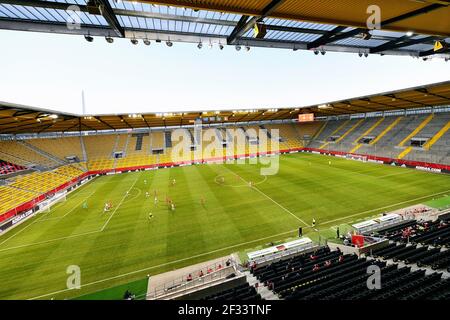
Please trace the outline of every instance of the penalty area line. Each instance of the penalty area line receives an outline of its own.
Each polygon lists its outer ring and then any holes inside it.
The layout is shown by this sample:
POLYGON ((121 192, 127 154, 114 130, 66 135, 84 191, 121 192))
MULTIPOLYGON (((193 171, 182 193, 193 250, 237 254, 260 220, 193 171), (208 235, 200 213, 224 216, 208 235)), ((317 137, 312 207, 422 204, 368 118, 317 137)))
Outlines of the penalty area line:
MULTIPOLYGON (((0 252, 11 250, 28 247, 43 244, 49 243, 62 240, 83 236, 103 232, 109 222, 114 214, 123 202, 126 197, 126 194, 121 200, 119 204, 115 209, 106 222, 100 230, 86 232, 67 236, 53 239, 46 240, 38 242, 32 243, 16 246, 0 249, 0 252)), ((15 234, 1 242, 0 245, 4 244, 7 241, 26 229, 35 223, 41 221, 52 220, 49 218, 41 219, 46 216, 43 215, 15 234)), ((130 191, 138 181, 139 176, 134 182, 130 189, 127 190, 130 191)), ((88 198, 86 198, 80 203, 84 202, 88 198)), ((94 191, 89 197, 93 195, 94 191)), ((69 213, 67 213, 63 216, 65 216, 69 213)), ((64 218, 62 217, 57 219, 64 218)))
POLYGON ((106 227, 109 223, 112 218, 118 209, 123 203, 127 197, 128 193, 133 189, 140 177, 141 176, 138 176, 130 188, 128 189, 126 194, 124 195, 119 203, 107 220, 100 230, 100 232, 103 232, 106 227))
POLYGON ((71 213, 77 208, 81 205, 94 194, 98 191, 94 191, 91 193, 85 198, 70 210, 64 214, 64 215, 60 217, 56 217, 43 219, 39 220, 42 221, 55 220, 64 218, 65 217, 71 213))
MULTIPOLYGON (((43 214, 34 221, 10 237, 6 239, 0 243, 0 246, 7 242, 7 241, 16 236, 31 226, 38 222, 48 221, 50 220, 61 219, 68 215, 68 214, 72 212, 87 199, 93 195, 96 191, 93 191, 88 197, 83 199, 77 206, 75 206, 63 216, 62 217, 48 218, 43 218, 47 216, 43 214)), ((8 249, 4 249, 0 250, 1 251, 6 250, 11 248, 6 248, 8 249)), ((13 247, 16 248, 18 247, 13 247)))
MULTIPOLYGON (((256 191, 258 192, 269 200, 271 201, 286 212, 296 219, 302 223, 306 226, 309 226, 306 222, 293 213, 288 209, 263 192, 255 186, 252 185, 251 188, 256 191)), ((225 167, 224 168, 243 181, 248 185, 250 183, 247 181, 242 177, 230 169, 225 167)))

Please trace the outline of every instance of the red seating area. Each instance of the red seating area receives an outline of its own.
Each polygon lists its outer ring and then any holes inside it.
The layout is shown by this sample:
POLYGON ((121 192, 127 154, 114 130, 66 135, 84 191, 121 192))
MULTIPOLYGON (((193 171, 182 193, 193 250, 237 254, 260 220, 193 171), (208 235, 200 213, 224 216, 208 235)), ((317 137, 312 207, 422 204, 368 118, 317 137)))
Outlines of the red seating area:
POLYGON ((3 175, 12 173, 26 169, 26 167, 25 167, 7 162, 2 160, 0 160, 0 175, 3 175))

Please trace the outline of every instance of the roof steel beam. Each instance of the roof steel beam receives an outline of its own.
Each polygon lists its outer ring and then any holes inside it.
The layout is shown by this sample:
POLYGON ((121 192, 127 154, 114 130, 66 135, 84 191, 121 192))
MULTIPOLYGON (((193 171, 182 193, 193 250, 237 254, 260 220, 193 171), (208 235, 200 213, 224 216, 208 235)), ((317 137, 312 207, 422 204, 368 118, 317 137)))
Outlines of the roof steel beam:
MULTIPOLYGON (((6 4, 22 6, 27 6, 45 8, 50 9, 67 10, 69 6, 74 5, 69 3, 55 2, 49 1, 27 0, 1 0, 0 3, 2 4, 6 4)), ((87 11, 87 9, 86 5, 79 5, 77 4, 81 11, 87 11)))
POLYGON ((13 20, 8 19, 0 18, 0 29, 10 30, 39 32, 52 33, 66 34, 79 35, 89 34, 92 36, 106 36, 111 35, 112 31, 109 27, 90 25, 82 24, 80 29, 73 28, 73 29, 68 28, 66 23, 47 21, 43 21, 13 20))
POLYGON ((329 31, 321 37, 312 42, 307 45, 307 49, 309 50, 310 49, 316 48, 324 44, 325 44, 332 38, 342 31, 345 30, 346 27, 342 26, 338 26, 336 27, 330 31, 329 31))
MULTIPOLYGON (((345 101, 341 103, 346 104, 352 107, 353 108, 357 108, 371 112, 375 112, 380 110, 376 110, 366 106, 361 106, 353 104, 349 101, 345 101)), ((357 110, 356 110, 356 111, 360 112, 357 110)))
POLYGON ((96 117, 94 116, 93 118, 100 122, 104 124, 111 129, 115 130, 117 129, 113 127, 106 122, 101 119, 100 117, 96 117))
POLYGON ((249 16, 243 15, 240 20, 238 24, 227 39, 227 44, 232 44, 246 32, 252 28, 253 28, 255 24, 263 19, 269 15, 276 10, 278 6, 282 4, 284 0, 273 0, 264 8, 259 16, 253 16, 251 19, 249 16))
MULTIPOLYGON (((448 4, 435 3, 425 7, 406 13, 396 17, 391 18, 381 22, 380 25, 381 28, 413 17, 427 13, 440 8, 448 6, 448 4)), ((362 32, 368 31, 364 28, 356 28, 347 32, 339 34, 336 32, 330 36, 324 36, 314 41, 314 46, 309 49, 318 47, 325 44, 342 40, 347 38, 352 37, 362 32)), ((337 29, 338 27, 334 28, 337 29)))
POLYGON ((365 101, 371 104, 374 104, 390 108, 395 109, 399 109, 395 106, 389 105, 387 104, 374 101, 369 98, 363 98, 359 99, 355 99, 358 100, 365 101))
POLYGON ((370 49, 370 53, 376 53, 388 50, 398 49, 399 48, 427 42, 435 39, 437 38, 433 36, 416 39, 410 39, 410 37, 405 35, 405 36, 399 38, 388 42, 379 46, 370 49))
MULTIPOLYGON (((86 24, 82 24, 81 29, 69 29, 65 22, 40 21, 29 19, 18 19, 0 18, 0 29, 45 32, 68 34, 88 34, 92 36, 115 36, 116 34, 113 29, 105 25, 103 26, 86 24)), ((175 41, 190 42, 197 42, 203 38, 214 39, 211 41, 224 43, 226 36, 219 36, 211 34, 202 34, 186 32, 176 32, 136 28, 125 28, 125 37, 148 38, 150 40, 149 33, 155 33, 154 39, 160 39, 161 34, 163 38, 167 35, 171 39, 177 38, 175 41)), ((112 9, 115 15, 139 17, 154 19, 161 19, 197 23, 202 23, 230 27, 240 25, 236 21, 232 21, 217 19, 197 18, 197 17, 141 11, 120 9, 112 9)), ((307 49, 307 46, 314 46, 306 42, 296 41, 285 41, 273 39, 263 39, 242 38, 236 39, 235 44, 246 45, 260 47, 273 47, 291 49, 307 49)), ((27 0, 2 0, 0 3, 12 4, 22 6, 33 6, 39 8, 44 8, 64 10, 68 9, 69 4, 65 3, 47 1, 27 0)), ((329 34, 329 31, 323 30, 291 27, 276 25, 266 25, 268 30, 309 34, 324 35, 329 34)), ((325 48, 328 51, 353 52, 357 52, 366 47, 356 46, 342 46, 332 45, 325 48)), ((398 54, 403 55, 419 55, 417 51, 406 50, 398 51, 393 50, 386 53, 394 55, 398 54)), ((397 42, 398 40, 393 37, 383 36, 373 36, 377 39, 397 42)), ((81 12, 88 12, 87 5, 78 5, 81 12)), ((247 23, 248 17, 242 17, 243 24, 247 23)), ((429 38, 422 38, 422 40, 417 40, 417 43, 422 43, 429 38)), ((402 43, 401 46, 411 45, 414 43, 402 43)))
POLYGON ((426 50, 428 51, 423 51, 419 53, 419 57, 424 57, 424 58, 432 55, 439 54, 443 54, 450 53, 450 48, 447 48, 447 49, 437 52, 433 50, 435 49, 426 50))
MULTIPOLYGON (((338 110, 342 111, 346 113, 351 113, 351 110, 348 110, 344 108, 338 107, 333 104, 331 104, 329 105, 333 108, 330 110, 338 110)), ((363 110, 355 110, 356 113, 365 113, 364 109, 365 110, 367 110, 366 108, 362 107, 359 108, 363 110)), ((351 106, 354 107, 358 108, 358 106, 351 106)), ((372 108, 371 111, 374 111, 372 108)))
POLYGON ((17 129, 23 128, 27 128, 31 126, 33 126, 37 128, 42 127, 40 126, 45 125, 49 122, 47 121, 37 122, 37 121, 33 119, 29 119, 34 122, 30 123, 29 123, 17 126, 12 126, 4 129, 0 129, 0 133, 2 133, 10 131, 12 129, 13 131, 17 131, 17 129))
POLYGON ((125 119, 121 114, 119 117, 121 119, 120 121, 126 124, 129 128, 133 129, 133 128, 125 119))
POLYGON ((424 89, 416 89, 415 91, 422 93, 426 95, 433 96, 441 99, 448 100, 448 102, 450 102, 450 98, 445 96, 442 96, 442 95, 429 92, 426 88, 422 88, 424 89))
POLYGON ((421 105, 425 107, 427 107, 429 106, 420 102, 416 102, 408 99, 402 98, 395 96, 395 94, 387 94, 389 95, 385 95, 385 96, 390 98, 395 101, 396 100, 398 100, 413 104, 414 105, 421 105))
MULTIPOLYGON (((203 18, 191 16, 167 14, 153 12, 130 10, 126 9, 112 8, 114 15, 130 16, 155 19, 170 20, 184 22, 211 24, 235 27, 237 23, 234 21, 215 19, 203 18)), ((38 8, 42 8, 62 10, 67 10, 69 6, 74 4, 47 1, 27 0, 1 0, 0 3, 23 6, 29 6, 38 8)), ((81 12, 88 13, 88 7, 85 5, 81 5, 77 4, 77 6, 81 12)))
POLYGON ((108 0, 89 0, 88 3, 88 12, 89 10, 90 5, 94 5, 98 9, 100 13, 105 19, 108 23, 109 25, 114 31, 118 37, 125 37, 125 30, 120 24, 108 0))
MULTIPOLYGON (((208 24, 235 27, 239 24, 235 21, 217 19, 205 18, 183 15, 166 14, 162 13, 113 8, 114 15, 137 17, 155 19, 169 20, 183 22, 187 22, 208 24)), ((29 6, 39 8, 43 8, 63 10, 67 10, 71 4, 65 3, 47 1, 27 0, 1 0, 0 3, 23 6, 29 6)), ((266 26, 267 30, 311 34, 326 35, 329 31, 324 30, 303 28, 302 28, 268 24, 266 26)), ((88 9, 86 5, 77 5, 81 12, 87 13, 88 9)), ((394 41, 397 39, 390 37, 377 37, 377 39, 390 40, 394 41)))

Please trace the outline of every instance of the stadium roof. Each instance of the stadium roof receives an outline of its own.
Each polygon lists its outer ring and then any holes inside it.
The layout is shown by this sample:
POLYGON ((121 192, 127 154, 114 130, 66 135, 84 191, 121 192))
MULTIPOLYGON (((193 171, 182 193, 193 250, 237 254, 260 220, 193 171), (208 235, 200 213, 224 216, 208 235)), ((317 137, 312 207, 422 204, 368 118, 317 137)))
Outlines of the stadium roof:
POLYGON ((354 98, 298 108, 266 109, 223 111, 218 110, 191 112, 112 115, 81 115, 65 113, 8 103, 0 102, 0 134, 38 133, 101 130, 135 129, 139 128, 192 125, 196 119, 202 118, 204 123, 226 123, 271 120, 296 119, 300 113, 314 113, 316 117, 325 116, 335 116, 347 114, 376 112, 430 107, 435 106, 450 105, 450 81, 449 81, 395 91, 382 93, 368 96, 354 98))
POLYGON ((427 57, 433 55, 450 58, 449 48, 443 48, 437 55, 433 48, 436 40, 450 41, 450 0, 301 0, 173 0, 149 1, 145 0, 131 1, 105 0, 0 0, 0 29, 45 32, 94 36, 155 40, 172 43, 177 41, 213 45, 233 45, 284 48, 298 50, 314 50, 316 54, 327 51, 354 52, 362 55, 371 54, 410 55, 416 57, 427 57), (378 5, 381 11, 380 30, 367 30, 368 11, 371 5, 378 5), (253 29, 256 23, 264 23, 268 33, 261 39, 254 38, 253 29))

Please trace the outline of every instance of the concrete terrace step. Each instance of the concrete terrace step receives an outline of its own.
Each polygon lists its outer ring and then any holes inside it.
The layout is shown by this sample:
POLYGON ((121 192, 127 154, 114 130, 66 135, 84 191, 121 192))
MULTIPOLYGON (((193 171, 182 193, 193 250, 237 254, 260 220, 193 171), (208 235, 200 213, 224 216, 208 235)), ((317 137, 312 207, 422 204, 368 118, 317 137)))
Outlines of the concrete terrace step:
POLYGON ((258 281, 258 279, 251 274, 250 271, 245 271, 244 274, 250 286, 255 286, 255 284, 258 284, 257 291, 261 296, 263 300, 279 300, 281 299, 270 290, 262 283, 258 281))

